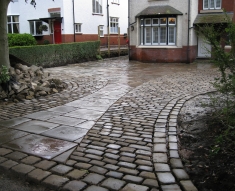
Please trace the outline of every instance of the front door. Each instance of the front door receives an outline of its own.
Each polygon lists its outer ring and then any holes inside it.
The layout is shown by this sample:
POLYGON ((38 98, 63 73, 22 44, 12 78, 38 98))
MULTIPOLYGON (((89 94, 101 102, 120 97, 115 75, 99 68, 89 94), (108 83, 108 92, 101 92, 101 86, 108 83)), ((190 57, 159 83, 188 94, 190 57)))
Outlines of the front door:
POLYGON ((198 57, 205 58, 210 58, 211 56, 211 45, 207 43, 204 36, 200 35, 199 37, 198 35, 198 57))
POLYGON ((54 40, 55 44, 59 44, 62 42, 61 38, 62 40, 61 35, 61 23, 57 21, 54 21, 54 40))

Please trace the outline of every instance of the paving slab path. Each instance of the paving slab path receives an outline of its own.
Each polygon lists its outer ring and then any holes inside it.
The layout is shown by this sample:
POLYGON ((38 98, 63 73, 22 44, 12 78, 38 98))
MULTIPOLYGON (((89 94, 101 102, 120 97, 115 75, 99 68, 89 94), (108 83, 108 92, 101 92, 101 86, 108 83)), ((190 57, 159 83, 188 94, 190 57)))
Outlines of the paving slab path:
POLYGON ((184 64, 154 64, 129 61, 126 56, 102 61, 84 63, 46 69, 54 77, 59 77, 67 83, 70 87, 62 92, 38 99, 24 101, 24 102, 5 105, 0 105, 0 133, 0 169, 9 171, 31 181, 42 184, 49 188, 56 190, 75 190, 98 191, 113 190, 132 191, 169 191, 173 190, 192 191, 197 190, 184 169, 183 164, 178 154, 177 131, 177 116, 186 101, 198 95, 214 91, 211 83, 218 73, 212 65, 204 63, 184 64))

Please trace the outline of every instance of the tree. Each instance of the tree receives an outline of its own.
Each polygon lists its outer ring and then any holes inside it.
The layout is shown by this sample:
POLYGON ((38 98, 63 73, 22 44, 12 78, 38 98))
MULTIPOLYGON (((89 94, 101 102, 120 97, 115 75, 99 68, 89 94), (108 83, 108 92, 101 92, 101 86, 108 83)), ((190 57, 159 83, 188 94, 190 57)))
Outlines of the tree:
POLYGON ((0 65, 2 66, 6 66, 8 68, 10 67, 9 54, 8 42, 7 35, 7 12, 8 6, 11 0, 0 0, 0 65))
MULTIPOLYGON (((10 67, 9 54, 8 40, 7 33, 7 12, 8 6, 11 1, 12 0, 0 0, 0 66, 4 66, 7 68, 9 68, 10 67)), ((36 4, 35 0, 31 0, 30 2, 31 6, 32 4, 35 8, 36 4)), ((28 0, 25 0, 25 2, 28 2, 28 0)))

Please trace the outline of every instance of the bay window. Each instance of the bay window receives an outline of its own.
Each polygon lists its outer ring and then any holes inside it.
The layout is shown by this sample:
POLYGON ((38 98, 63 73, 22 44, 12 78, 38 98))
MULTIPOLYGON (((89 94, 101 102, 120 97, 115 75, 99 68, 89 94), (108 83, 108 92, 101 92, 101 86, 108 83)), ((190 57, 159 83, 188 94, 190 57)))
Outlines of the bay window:
POLYGON ((142 18, 140 21, 140 44, 143 45, 157 45, 155 46, 162 45, 175 45, 176 43, 176 18, 174 17, 164 17, 160 18, 142 18))
POLYGON ((30 34, 34 36, 41 35, 42 35, 42 31, 40 29, 41 24, 42 26, 42 21, 38 21, 34 20, 36 21, 29 21, 30 27, 30 34))

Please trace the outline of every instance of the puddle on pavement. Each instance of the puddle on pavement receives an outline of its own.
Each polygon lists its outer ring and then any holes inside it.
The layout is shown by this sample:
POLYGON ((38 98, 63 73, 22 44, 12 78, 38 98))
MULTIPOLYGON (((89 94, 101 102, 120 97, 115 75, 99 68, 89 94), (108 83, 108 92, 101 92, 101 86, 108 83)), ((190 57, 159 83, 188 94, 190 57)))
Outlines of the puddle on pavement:
POLYGON ((38 135, 31 134, 26 136, 10 142, 3 145, 3 147, 23 152, 44 158, 49 159, 51 159, 72 148, 76 146, 77 146, 77 144, 62 140, 50 138, 38 135))

